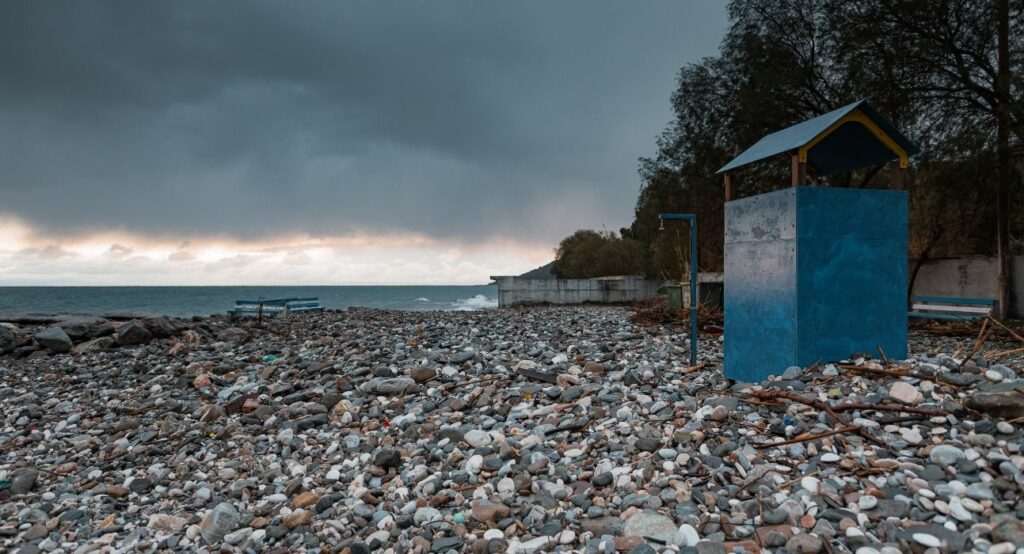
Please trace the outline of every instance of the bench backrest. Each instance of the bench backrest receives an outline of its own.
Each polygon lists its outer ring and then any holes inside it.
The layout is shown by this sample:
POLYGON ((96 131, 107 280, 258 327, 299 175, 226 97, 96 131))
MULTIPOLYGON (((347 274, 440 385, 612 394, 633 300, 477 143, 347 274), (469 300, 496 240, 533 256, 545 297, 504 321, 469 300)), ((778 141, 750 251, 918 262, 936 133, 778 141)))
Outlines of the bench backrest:
POLYGON ((968 319, 981 318, 991 314, 995 303, 994 299, 945 297, 921 296, 915 296, 911 314, 926 317, 932 316, 937 317, 945 316, 960 319, 968 319))

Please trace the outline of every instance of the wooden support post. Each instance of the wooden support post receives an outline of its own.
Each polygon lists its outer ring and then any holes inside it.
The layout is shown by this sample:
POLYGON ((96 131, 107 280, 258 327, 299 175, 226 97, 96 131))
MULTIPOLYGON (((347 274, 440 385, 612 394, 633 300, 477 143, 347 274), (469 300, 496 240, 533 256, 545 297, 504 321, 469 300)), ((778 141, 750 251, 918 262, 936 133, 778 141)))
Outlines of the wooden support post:
POLYGON ((727 172, 724 176, 725 201, 728 202, 736 199, 737 189, 738 184, 736 175, 731 172, 727 172))
POLYGON ((796 187, 804 185, 806 182, 806 163, 800 161, 798 154, 793 154, 791 160, 792 186, 796 187))
POLYGON ((905 169, 901 168, 898 161, 889 162, 890 180, 889 188, 893 190, 905 190, 905 169))

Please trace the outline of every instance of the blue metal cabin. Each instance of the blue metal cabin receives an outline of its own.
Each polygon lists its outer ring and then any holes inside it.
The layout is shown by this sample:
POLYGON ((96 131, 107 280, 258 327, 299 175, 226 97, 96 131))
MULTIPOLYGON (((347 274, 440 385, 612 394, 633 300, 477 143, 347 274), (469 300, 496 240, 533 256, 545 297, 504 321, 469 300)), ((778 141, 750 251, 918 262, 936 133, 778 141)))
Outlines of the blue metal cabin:
POLYGON ((908 158, 919 150, 866 102, 861 101, 765 136, 718 171, 725 174, 725 376, 754 383, 791 367, 849 358, 853 353, 883 350, 888 357, 902 358, 907 356, 907 193, 902 189, 908 158), (780 155, 790 156, 793 187, 737 200, 734 171, 742 166, 780 155), (874 190, 803 186, 821 176, 889 162, 891 168, 890 190, 874 190))

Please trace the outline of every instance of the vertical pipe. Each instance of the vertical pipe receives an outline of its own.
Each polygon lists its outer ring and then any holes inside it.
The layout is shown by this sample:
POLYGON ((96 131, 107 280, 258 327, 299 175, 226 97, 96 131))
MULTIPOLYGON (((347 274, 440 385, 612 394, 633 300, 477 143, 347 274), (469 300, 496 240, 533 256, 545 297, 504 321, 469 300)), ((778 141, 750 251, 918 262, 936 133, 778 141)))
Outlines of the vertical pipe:
POLYGON ((690 296, 691 334, 691 351, 690 356, 691 366, 697 365, 698 329, 698 303, 697 296, 698 278, 697 255, 697 225, 696 214, 690 220, 690 253, 691 279, 690 296))
POLYGON ((658 216, 663 225, 666 220, 672 221, 683 220, 689 221, 690 225, 690 321, 691 328, 690 337, 691 346, 690 353, 690 360, 691 366, 695 366, 697 362, 698 335, 699 317, 697 309, 698 303, 697 297, 698 277, 698 257, 697 214, 662 213, 658 216))

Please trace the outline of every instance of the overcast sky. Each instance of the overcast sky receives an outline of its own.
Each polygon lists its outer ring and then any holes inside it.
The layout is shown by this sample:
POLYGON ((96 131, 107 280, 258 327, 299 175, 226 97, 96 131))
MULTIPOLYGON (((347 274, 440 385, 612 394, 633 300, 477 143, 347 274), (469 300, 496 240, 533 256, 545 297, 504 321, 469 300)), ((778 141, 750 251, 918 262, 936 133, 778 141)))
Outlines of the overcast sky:
POLYGON ((547 260, 558 240, 578 228, 618 228, 630 222, 638 186, 637 157, 653 153, 656 136, 670 118, 669 99, 680 66, 716 52, 727 22, 722 1, 337 2, 132 2, 4 2, 0 12, 0 284, 64 283, 194 284, 232 279, 249 282, 481 282, 490 273, 520 272, 547 260), (248 270, 231 275, 215 264, 245 256, 276 267, 256 278, 248 270), (287 252, 306 264, 256 254, 287 252), (309 265, 341 271, 315 274, 309 265))

